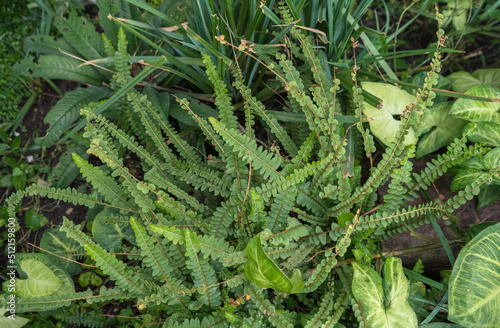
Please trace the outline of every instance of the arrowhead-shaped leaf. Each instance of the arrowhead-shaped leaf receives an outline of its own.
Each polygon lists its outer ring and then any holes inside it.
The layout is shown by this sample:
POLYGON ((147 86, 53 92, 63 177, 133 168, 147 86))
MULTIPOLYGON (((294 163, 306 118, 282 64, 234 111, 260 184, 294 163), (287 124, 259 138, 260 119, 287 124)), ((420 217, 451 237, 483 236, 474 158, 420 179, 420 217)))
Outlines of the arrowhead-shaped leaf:
POLYGON ((372 268, 353 261, 353 275, 352 292, 357 301, 362 304, 362 310, 371 328, 399 328, 403 322, 404 326, 410 328, 418 326, 417 318, 408 301, 409 293, 409 282, 403 272, 401 261, 399 258, 391 257, 387 259, 384 268, 384 279, 372 268))
POLYGON ((26 259, 20 261, 20 267, 27 274, 27 279, 16 279, 16 295, 25 298, 39 297, 52 295, 55 292, 64 284, 51 270, 51 269, 41 262, 34 259, 26 259))
POLYGON ((285 274, 265 253, 262 247, 261 236, 260 234, 252 239, 245 248, 245 253, 248 259, 244 266, 244 271, 247 278, 256 285, 263 288, 272 288, 279 291, 291 293, 296 293, 303 289, 303 283, 300 271, 296 268, 292 274, 292 279, 289 279, 285 274))
MULTIPOLYGON (((416 98, 407 92, 395 86, 382 83, 362 82, 362 89, 376 96, 382 100, 382 105, 380 109, 373 106, 365 102, 365 108, 364 113, 370 117, 370 128, 374 135, 387 145, 393 140, 402 122, 397 119, 411 103, 416 103, 416 98)), ((404 142, 405 145, 416 144, 416 139, 412 128, 405 137, 404 142)))
POLYGON ((436 107, 428 108, 425 112, 422 125, 420 126, 420 130, 424 133, 419 141, 416 153, 417 158, 421 157, 451 143, 454 139, 461 136, 463 128, 467 122, 464 120, 449 116, 448 113, 453 103, 445 103, 436 107))

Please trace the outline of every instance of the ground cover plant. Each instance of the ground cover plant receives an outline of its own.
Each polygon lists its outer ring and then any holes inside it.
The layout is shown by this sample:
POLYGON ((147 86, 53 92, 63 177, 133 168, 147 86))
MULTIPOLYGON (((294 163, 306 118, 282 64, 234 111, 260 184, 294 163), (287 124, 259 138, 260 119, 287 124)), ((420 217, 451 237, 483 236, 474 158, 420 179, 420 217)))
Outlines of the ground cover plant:
MULTIPOLYGON (((431 66, 414 95, 415 84, 408 83, 409 93, 389 85, 360 80, 357 63, 349 70, 331 70, 313 44, 316 40, 296 24, 289 4, 280 2, 275 15, 285 26, 279 45, 273 52, 257 52, 251 43, 236 43, 220 37, 216 42, 256 61, 282 86, 283 110, 270 110, 253 95, 237 62, 226 63, 234 85, 227 85, 210 50, 202 54, 203 66, 214 95, 216 110, 195 111, 196 102, 176 94, 160 93, 149 87, 131 88, 147 76, 133 76, 125 29, 116 29, 116 44, 104 37, 107 56, 113 57, 110 84, 116 93, 108 99, 83 106, 86 125, 84 135, 92 161, 76 150, 71 158, 92 187, 91 194, 38 184, 21 189, 9 199, 9 217, 14 217, 24 197, 36 195, 88 206, 90 219, 83 228, 65 218, 61 227, 45 231, 40 246, 45 252, 16 255, 20 276, 16 288, 16 312, 32 319, 33 326, 57 322, 82 326, 247 327, 403 327, 432 327, 450 321, 466 327, 495 326, 499 315, 490 308, 497 300, 494 290, 498 283, 498 262, 485 260, 498 253, 499 225, 474 227, 467 236, 468 245, 456 260, 436 221, 441 218, 453 225, 455 210, 484 187, 499 181, 498 152, 473 137, 477 126, 462 122, 457 129, 447 130, 441 122, 451 115, 468 118, 461 100, 484 104, 484 115, 469 119, 477 124, 496 123, 497 107, 486 101, 499 96, 495 93, 474 93, 443 108, 432 89, 439 84, 444 31, 439 30, 435 49, 430 54, 431 66), (378 242, 426 223, 434 224, 454 270, 441 282, 424 277, 419 262, 413 270, 403 269, 400 259, 382 253, 378 242), (410 206, 437 178, 453 167, 471 165, 471 159, 483 164, 473 179, 461 179, 460 192, 447 200, 436 199, 410 206), (412 159, 443 146, 447 150, 426 164, 424 170, 414 170, 412 159), (174 106, 180 106, 187 117, 183 126, 169 115, 174 106), (237 111, 229 94, 239 94, 242 100, 241 110, 237 111), (124 116, 116 120, 105 110, 118 107, 124 116), (389 190, 381 196, 376 191, 387 182, 389 190), (140 164, 134 168, 125 160, 132 158, 140 164), (435 139, 449 138, 437 146, 435 139), (382 155, 377 158, 376 140, 382 155), (364 172, 361 163, 370 163, 364 172)), ((350 42, 355 54, 359 46, 354 38, 350 42)), ((8 293, 2 295, 2 306, 7 302, 8 293)))

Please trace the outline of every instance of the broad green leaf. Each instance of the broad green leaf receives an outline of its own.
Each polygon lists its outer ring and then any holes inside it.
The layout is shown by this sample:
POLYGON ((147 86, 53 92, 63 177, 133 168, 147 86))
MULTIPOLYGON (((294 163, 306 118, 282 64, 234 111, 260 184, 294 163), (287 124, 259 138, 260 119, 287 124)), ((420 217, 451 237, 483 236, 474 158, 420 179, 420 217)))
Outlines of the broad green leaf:
MULTIPOLYGON (((500 101, 494 102, 479 101, 475 100, 461 98, 454 103, 448 115, 450 115, 473 122, 488 122, 500 124, 500 113, 498 112, 500 109, 500 101)), ((466 92, 467 94, 490 98, 500 99, 500 90, 494 87, 487 85, 480 85, 470 89, 466 92)))
POLYGON ((101 277, 99 277, 96 273, 91 271, 88 271, 84 273, 79 275, 78 280, 79 283, 81 287, 85 288, 86 287, 90 284, 96 286, 97 286, 101 285, 103 281, 101 277))
POLYGON ((500 145, 500 124, 488 122, 484 122, 482 123, 469 123, 465 129, 468 130, 467 136, 469 140, 474 143, 484 143, 488 146, 499 147, 500 145))
POLYGON ((485 229, 470 241, 460 252, 454 267, 449 284, 449 310, 448 319, 458 324, 463 325, 469 328, 497 328, 500 321, 500 311, 498 311, 500 302, 500 224, 496 224, 485 229))
POLYGON ((456 138, 462 136, 462 130, 467 121, 457 118, 449 116, 448 113, 453 103, 445 103, 436 107, 428 108, 425 112, 423 119, 423 124, 420 125, 419 130, 423 133, 417 146, 416 157, 419 158, 440 148, 449 144, 456 138))
POLYGON ((42 214, 38 214, 36 210, 32 208, 26 212, 25 219, 26 227, 34 231, 38 231, 41 227, 48 223, 48 219, 42 214))
POLYGON ((45 55, 55 55, 69 57, 61 52, 71 53, 70 54, 74 51, 70 44, 63 38, 59 38, 57 39, 52 36, 46 35, 32 35, 34 36, 27 37, 24 41, 24 48, 27 53, 34 52, 45 55))
POLYGON ((443 14, 446 18, 448 22, 450 17, 452 22, 455 30, 462 31, 466 27, 468 11, 470 7, 470 0, 452 0, 454 1, 449 1, 447 5, 443 11, 443 14))
POLYGON ((469 184, 473 182, 487 174, 485 171, 476 169, 463 169, 465 170, 460 170, 455 176, 451 184, 451 190, 454 192, 460 189, 464 188, 469 184))
POLYGON ((383 280, 373 268, 354 262, 353 263, 353 273, 352 292, 357 301, 361 303, 368 323, 373 328, 400 328, 404 322, 404 327, 410 328, 418 326, 417 318, 408 301, 409 293, 409 280, 404 276, 401 259, 393 257, 389 257, 386 262, 384 268, 384 278, 383 280))
POLYGON ((14 167, 13 169, 12 178, 13 186, 15 187, 16 191, 23 191, 26 185, 26 173, 18 167, 14 167))
POLYGON ((448 76, 448 79, 454 80, 451 85, 451 89, 457 92, 464 93, 468 90, 475 86, 483 84, 487 84, 500 89, 500 68, 492 68, 490 69, 484 69, 476 70, 473 74, 463 71, 456 72, 448 76))
POLYGON ((478 202, 477 209, 480 209, 497 201, 500 200, 500 185, 493 184, 483 187, 478 195, 478 202))
POLYGON ((248 259, 244 266, 245 276, 252 282, 258 286, 264 288, 272 288, 279 291, 291 293, 296 293, 303 289, 303 282, 299 269, 293 270, 291 281, 283 272, 265 253, 262 247, 261 234, 259 234, 252 239, 245 248, 245 253, 248 259))
POLYGON ((109 208, 106 208, 97 215, 92 226, 92 234, 96 243, 97 243, 103 248, 109 251, 118 250, 122 248, 122 240, 125 239, 134 244, 135 244, 135 235, 129 222, 130 218, 127 216, 120 215, 115 211, 109 208))
POLYGON ((5 328, 19 328, 24 326, 31 320, 14 314, 9 311, 9 309, 0 308, 0 327, 5 328), (9 316, 13 316, 11 317, 15 319, 14 320, 8 317, 9 316))
POLYGON ((102 39, 100 35, 96 30, 95 26, 90 22, 87 19, 84 15, 80 15, 75 11, 70 11, 68 18, 61 14, 55 18, 55 25, 63 35, 65 40, 82 55, 83 58, 87 60, 94 60, 103 57, 104 53, 104 47, 102 39))
MULTIPOLYGON (((492 171, 500 169, 500 147, 496 147, 488 152, 486 155, 480 158, 474 158, 460 165, 459 170, 456 174, 451 184, 451 190, 454 191, 464 188, 469 184, 477 179, 484 177, 486 175, 491 175, 492 171)), ((500 178, 497 174, 490 177, 488 184, 500 185, 500 178)))
POLYGON ((481 161, 483 165, 485 170, 492 170, 499 169, 500 167, 500 147, 496 147, 488 152, 485 156, 481 158, 481 161))
MULTIPOLYGON (((382 103, 380 109, 365 102, 365 108, 364 112, 369 118, 370 129, 376 137, 380 139, 385 145, 389 145, 394 138, 401 124, 399 117, 410 103, 416 103, 416 97, 397 87, 389 84, 369 82, 363 82, 362 85, 363 90, 368 92, 381 99, 382 103)), ((410 129, 404 140, 404 145, 416 144, 416 139, 413 129, 410 129)))
POLYGON ((76 263, 69 261, 69 259, 75 260, 79 256, 86 255, 84 248, 75 240, 68 237, 66 233, 56 228, 54 229, 49 229, 44 231, 43 236, 40 242, 40 247, 49 252, 64 257, 64 258, 49 254, 46 256, 55 264, 68 272, 71 277, 81 272, 82 266, 76 263))
POLYGON ((49 112, 44 119, 44 123, 50 123, 50 127, 45 137, 37 140, 37 143, 44 147, 51 147, 63 133, 81 116, 80 111, 83 106, 89 103, 98 101, 111 95, 112 91, 110 88, 102 87, 96 87, 92 86, 87 88, 79 88, 76 90, 65 93, 62 99, 58 101, 56 105, 49 112))
MULTIPOLYGON (((56 291, 64 284, 52 271, 52 270, 43 263, 35 259, 25 259, 20 261, 20 269, 25 272, 27 276, 27 279, 16 279, 16 295, 25 298, 39 297, 52 295, 56 291)), ((4 284, 4 290, 5 288, 5 282, 4 284)))
POLYGON ((83 63, 80 60, 53 55, 46 55, 40 57, 37 64, 34 62, 32 57, 24 59, 14 65, 13 70, 13 74, 16 78, 18 76, 41 77, 53 79, 64 79, 101 86, 103 78, 96 69, 89 65, 80 65, 83 63))

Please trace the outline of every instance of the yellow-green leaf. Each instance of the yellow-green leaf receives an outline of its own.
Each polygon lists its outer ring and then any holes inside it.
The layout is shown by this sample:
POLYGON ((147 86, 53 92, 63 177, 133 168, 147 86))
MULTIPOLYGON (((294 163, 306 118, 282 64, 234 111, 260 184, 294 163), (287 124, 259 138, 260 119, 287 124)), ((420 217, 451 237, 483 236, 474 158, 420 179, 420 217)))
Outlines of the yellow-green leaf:
POLYGON ((411 328, 418 326, 417 318, 408 301, 409 293, 409 281, 405 276, 402 268, 401 259, 393 257, 387 259, 384 268, 384 278, 383 280, 373 268, 354 262, 353 267, 354 271, 353 275, 352 292, 357 301, 361 303, 368 323, 373 328, 400 328, 404 322, 404 327, 411 328))
POLYGON ((292 274, 292 279, 289 279, 285 274, 265 253, 262 247, 261 236, 260 234, 252 239, 245 248, 245 253, 248 259, 244 266, 245 276, 252 282, 258 286, 264 288, 272 288, 279 291, 291 293, 297 293, 303 289, 303 283, 301 274, 299 270, 295 269, 292 274))
POLYGON ((454 267, 449 284, 449 320, 469 328, 492 328, 497 327, 500 320, 500 311, 498 311, 500 303, 500 224, 496 224, 483 230, 476 236, 461 250, 454 267))

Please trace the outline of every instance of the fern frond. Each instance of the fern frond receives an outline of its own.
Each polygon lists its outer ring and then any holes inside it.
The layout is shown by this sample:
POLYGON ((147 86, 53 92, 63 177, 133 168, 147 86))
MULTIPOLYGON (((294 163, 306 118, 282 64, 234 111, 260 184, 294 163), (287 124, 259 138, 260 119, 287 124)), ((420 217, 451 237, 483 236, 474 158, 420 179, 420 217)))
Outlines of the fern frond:
POLYGON ((386 211, 390 213, 394 211, 399 208, 404 201, 407 200, 406 193, 407 189, 404 187, 407 183, 411 182, 411 172, 413 167, 413 163, 408 159, 414 157, 415 147, 410 147, 406 152, 406 154, 400 164, 400 168, 394 169, 392 174, 392 178, 389 184, 389 188, 387 192, 384 196, 384 205, 379 208, 379 211, 386 211))
POLYGON ((257 308, 268 317, 269 322, 274 326, 280 328, 293 328, 293 326, 283 315, 276 311, 275 307, 271 303, 263 294, 261 289, 257 287, 251 283, 248 283, 245 288, 245 292, 249 294, 251 300, 255 303, 257 308))
POLYGON ((295 187, 291 187, 284 190, 280 190, 274 199, 270 206, 270 210, 267 217, 266 226, 270 231, 274 233, 278 231, 285 223, 290 212, 290 211, 295 204, 295 200, 297 195, 297 191, 295 187))
POLYGON ((273 155, 272 153, 265 153, 260 146, 259 148, 256 142, 243 135, 240 135, 235 129, 229 129, 220 122, 213 118, 208 118, 215 130, 234 150, 240 154, 239 157, 250 163, 254 169, 262 173, 265 179, 270 179, 271 181, 280 176, 283 176, 277 171, 281 164, 281 158, 273 155))
POLYGON ((324 324, 321 328, 335 328, 337 323, 343 314, 345 310, 345 308, 349 300, 349 297, 347 293, 348 292, 342 291, 333 306, 333 312, 332 314, 324 324))
MULTIPOLYGON (((234 82, 234 86, 240 91, 244 100, 245 108, 250 112, 254 112, 262 118, 266 124, 270 127, 271 131, 278 139, 287 153, 293 156, 296 156, 298 151, 296 146, 292 140, 288 135, 279 122, 276 120, 271 112, 265 110, 265 106, 252 95, 251 91, 244 83, 244 81, 238 79, 234 82)), ((248 135, 249 139, 253 140, 253 135, 248 135)))
POLYGON ((131 67, 129 63, 130 59, 127 49, 127 42, 126 35, 123 29, 120 27, 118 34, 117 50, 114 54, 115 59, 114 64, 117 76, 118 76, 117 81, 122 80, 126 83, 130 79, 130 75, 131 67))
MULTIPOLYGON (((139 117, 143 127, 144 131, 150 138, 153 142, 164 160, 167 162, 173 161, 176 157, 167 145, 157 126, 151 121, 150 115, 145 113, 143 106, 152 106, 152 103, 147 100, 145 95, 141 96, 136 90, 131 90, 127 96, 128 100, 139 117), (146 104, 142 103, 146 101, 146 104)), ((157 115, 159 113, 154 113, 157 115)), ((169 125, 170 129, 172 127, 169 125)))
POLYGON ((285 74, 284 78, 279 76, 290 96, 294 98, 300 105, 306 116, 307 122, 311 131, 315 133, 323 155, 327 155, 328 143, 326 139, 321 136, 324 135, 329 135, 329 127, 327 122, 325 119, 325 114, 321 112, 311 99, 305 92, 303 83, 298 72, 292 62, 286 59, 286 56, 282 54, 277 54, 277 59, 285 74))
POLYGON ((79 312, 75 313, 67 312, 60 314, 55 315, 54 317, 63 322, 70 325, 74 325, 87 327, 92 328, 99 328, 109 324, 109 320, 106 319, 106 317, 93 311, 86 313, 79 312))
POLYGON ((313 273, 309 278, 304 284, 304 288, 300 293, 307 293, 315 291, 327 278, 329 274, 333 268, 337 263, 336 255, 335 253, 327 252, 325 257, 315 269, 313 273))
POLYGON ((182 322, 172 322, 172 325, 168 325, 168 327, 177 328, 201 328, 199 327, 208 328, 221 328, 226 327, 227 320, 225 317, 207 316, 209 317, 204 317, 201 320, 197 318, 193 319, 187 319, 182 322))
POLYGON ((206 68, 206 72, 208 76, 214 87, 216 101, 215 104, 219 111, 219 116, 222 122, 227 128, 236 130, 238 127, 236 118, 233 112, 234 108, 231 104, 231 100, 227 95, 228 91, 223 81, 220 77, 209 55, 203 54, 202 52, 202 57, 206 68))
POLYGON ((296 185, 303 181, 309 176, 314 174, 326 166, 330 162, 333 157, 333 153, 324 159, 320 161, 311 163, 307 163, 305 166, 298 170, 296 169, 291 173, 286 176, 281 176, 277 179, 264 185, 255 188, 258 194, 262 196, 266 200, 272 196, 276 197, 280 190, 283 190, 296 185))
POLYGON ((160 188, 166 191, 173 196, 180 200, 185 204, 191 208, 196 212, 201 213, 206 213, 210 211, 208 207, 200 203, 199 201, 171 182, 164 179, 156 169, 154 168, 145 173, 145 180, 151 182, 160 188))
POLYGON ((128 290, 130 294, 137 297, 148 293, 148 292, 138 278, 138 276, 134 277, 132 272, 127 269, 125 264, 103 250, 98 246, 93 246, 86 244, 84 247, 86 251, 104 273, 110 277, 110 279, 114 280, 119 288, 128 290))
POLYGON ((227 237, 229 227, 232 223, 237 221, 237 217, 239 212, 241 208, 241 201, 237 198, 232 198, 225 202, 224 202, 214 211, 213 216, 210 220, 210 224, 208 229, 208 233, 213 236, 217 238, 223 239, 227 237))
POLYGON ((139 281, 127 267, 123 262, 116 259, 113 255, 109 254, 81 231, 80 225, 75 225, 65 217, 63 217, 63 223, 60 230, 66 232, 67 236, 75 240, 84 247, 87 252, 105 274, 109 275, 112 280, 116 281, 117 286, 123 290, 127 290, 135 296, 148 293, 147 292, 139 281))
POLYGON ((172 285, 172 279, 170 275, 172 269, 168 263, 168 259, 164 257, 159 248, 154 245, 155 240, 147 233, 145 228, 140 225, 134 217, 130 217, 130 223, 135 233, 137 245, 141 251, 142 256, 144 265, 153 268, 152 275, 160 278, 170 286, 172 285))
POLYGON ((176 161, 168 169, 168 171, 183 181, 184 181, 195 188, 203 191, 207 189, 215 195, 221 195, 225 197, 229 196, 231 191, 229 191, 231 180, 221 172, 216 171, 208 167, 186 162, 176 161))
POLYGON ((229 244, 228 242, 223 239, 216 238, 213 236, 205 235, 199 236, 201 235, 196 235, 192 233, 193 240, 196 240, 200 249, 203 254, 203 257, 207 258, 210 257, 214 260, 219 259, 224 259, 228 256, 234 253, 234 247, 229 244))
POLYGON ((191 237, 190 230, 184 230, 185 235, 186 251, 187 260, 186 265, 191 272, 194 279, 194 288, 199 289, 199 293, 202 295, 201 299, 206 304, 213 307, 220 306, 221 302, 221 295, 215 276, 215 271, 210 265, 207 259, 201 258, 198 257, 198 247, 194 245, 196 243, 191 237))
MULTIPOLYGON (((186 141, 182 139, 168 121, 168 118, 152 103, 148 100, 146 95, 140 95, 136 90, 131 90, 127 95, 128 100, 130 101, 135 111, 140 114, 143 123, 149 133, 155 134, 154 128, 152 128, 152 123, 147 115, 152 117, 167 136, 181 156, 187 161, 194 163, 200 163, 201 161, 200 157, 186 141)), ((157 138, 161 144, 163 138, 157 136, 157 138)))
POLYGON ((183 232, 179 229, 175 227, 161 226, 155 225, 151 225, 151 229, 153 232, 161 234, 173 243, 174 245, 180 242, 184 242, 185 237, 183 232))
POLYGON ((366 216, 360 216, 358 222, 351 226, 347 225, 346 227, 330 229, 330 237, 334 240, 336 240, 347 233, 348 229, 352 228, 353 233, 364 231, 371 228, 385 227, 394 222, 403 222, 409 219, 417 216, 420 217, 430 213, 440 212, 445 214, 446 210, 442 206, 438 206, 433 202, 413 206, 403 209, 399 209, 392 213, 382 212, 366 216))
POLYGON ((113 178, 109 177, 98 168, 94 167, 75 153, 73 153, 73 159, 80 170, 84 178, 96 188, 99 193, 103 195, 106 200, 113 205, 123 208, 134 208, 127 201, 125 193, 113 178))
POLYGON ((121 208, 117 206, 99 201, 96 192, 89 195, 80 193, 75 189, 71 188, 65 189, 52 188, 43 186, 32 185, 25 189, 25 194, 31 196, 36 195, 62 201, 69 202, 76 205, 83 205, 92 208, 96 205, 104 205, 104 206, 117 208, 131 212, 135 212, 135 210, 130 208, 121 208))
POLYGON ((117 157, 113 148, 106 139, 93 138, 91 142, 89 152, 95 155, 105 162, 112 171, 112 176, 121 176, 123 179, 123 185, 125 189, 129 194, 136 204, 144 214, 142 217, 145 218, 149 225, 151 223, 148 218, 154 218, 157 223, 167 224, 163 216, 155 211, 156 207, 154 206, 153 202, 146 194, 149 192, 155 192, 152 188, 131 175, 127 168, 125 168, 121 159, 117 157))
POLYGON ((311 132, 299 149, 296 156, 291 159, 291 163, 286 166, 285 169, 286 172, 292 172, 297 169, 299 169, 304 165, 309 162, 309 158, 311 157, 311 153, 316 143, 316 135, 312 132, 311 132))
POLYGON ((296 207, 294 207, 293 209, 292 207, 292 212, 297 214, 297 217, 302 220, 310 223, 314 225, 321 226, 326 225, 329 221, 324 219, 326 218, 315 216, 307 212, 296 207))
MULTIPOLYGON (((297 250, 289 257, 288 257, 287 261, 282 268, 291 270, 295 268, 301 264, 303 264, 305 258, 309 256, 310 252, 314 249, 315 245, 309 244, 310 245, 305 244, 301 244, 297 250)), ((279 254, 282 255, 286 255, 284 254, 279 254)))
POLYGON ((279 244, 288 245, 292 240, 296 241, 302 237, 308 234, 308 227, 300 223, 297 219, 288 216, 288 224, 287 228, 279 232, 266 237, 266 240, 269 240, 271 244, 275 244, 275 245, 279 244))
POLYGON ((108 289, 104 286, 100 286, 102 287, 99 289, 99 293, 100 294, 91 296, 87 298, 86 297, 86 302, 90 304, 101 302, 107 302, 115 300, 122 300, 127 299, 130 297, 127 291, 124 291, 119 288, 115 287, 115 288, 108 289))
MULTIPOLYGON (((335 292, 331 285, 328 292, 324 293, 320 303, 318 311, 314 315, 307 323, 304 328, 321 328, 325 319, 329 316, 333 308, 334 303, 334 299, 333 299, 335 292)), ((330 284, 333 285, 333 283, 330 284)))
MULTIPOLYGON (((107 135, 106 131, 112 136, 116 138, 120 143, 122 145, 134 153, 145 163, 157 169, 161 173, 162 171, 159 164, 161 161, 150 153, 135 141, 132 137, 100 115, 95 116, 89 111, 82 110, 82 113, 86 115, 90 119, 94 119, 95 124, 87 124, 86 129, 85 127, 86 132, 83 136, 93 140, 103 140, 107 135)), ((110 167, 112 168, 116 166, 115 161, 110 162, 110 167)), ((108 147, 105 153, 112 153, 108 147)), ((168 180, 167 176, 163 175, 163 178, 168 180)))
POLYGON ((107 34, 103 33, 101 35, 103 43, 104 51, 107 57, 113 57, 116 51, 111 41, 106 35, 107 34))
MULTIPOLYGON (((92 296, 92 290, 88 290, 84 292, 74 292, 66 294, 60 295, 55 295, 33 298, 25 299, 27 298, 16 297, 15 301, 16 307, 16 313, 35 312, 39 312, 50 311, 69 306, 75 301, 87 299, 87 298, 92 296)), ((7 305, 9 294, 5 293, 0 296, 0 303, 4 309, 7 305)))
MULTIPOLYGON (((312 189, 312 182, 305 182, 297 186, 298 194, 297 199, 297 203, 304 207, 309 209, 317 216, 322 216, 325 212, 329 205, 322 199, 318 197, 318 189, 312 189)), ((324 162, 320 170, 319 167, 317 171, 324 172, 324 168, 330 164, 324 162)), ((315 177, 320 174, 316 172, 315 177)))
POLYGON ((238 251, 240 252, 235 252, 231 254, 230 254, 224 259, 220 262, 226 267, 228 267, 238 265, 246 262, 248 259, 245 254, 244 251, 238 251))
POLYGON ((465 137, 461 139, 456 139, 453 143, 449 145, 447 153, 438 155, 436 159, 433 159, 427 163, 426 167, 418 174, 413 174, 413 176, 415 183, 411 188, 412 195, 415 195, 415 191, 422 189, 426 190, 429 185, 438 177, 444 174, 451 167, 462 163, 469 159, 476 157, 481 157, 489 151, 489 148, 479 144, 475 144, 470 146, 465 146, 466 141, 465 137))
POLYGON ((188 100, 184 98, 182 100, 174 95, 181 107, 188 111, 190 115, 195 121, 198 125, 198 126, 206 137, 207 137, 209 142, 213 145, 218 153, 222 155, 226 153, 226 146, 220 138, 218 134, 216 134, 213 128, 206 119, 194 113, 192 109, 190 108, 190 104, 188 100))
POLYGON ((194 223, 200 228, 206 226, 206 224, 198 220, 196 213, 191 210, 187 210, 185 206, 180 202, 171 197, 161 190, 157 192, 158 197, 156 203, 157 206, 170 215, 173 219, 178 220, 184 220, 185 222, 194 223))

